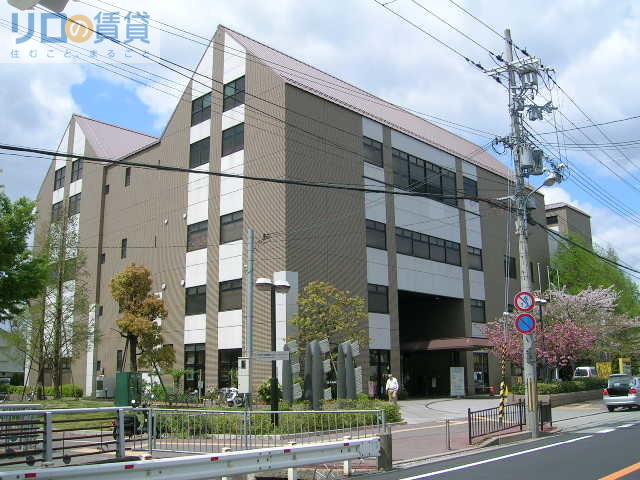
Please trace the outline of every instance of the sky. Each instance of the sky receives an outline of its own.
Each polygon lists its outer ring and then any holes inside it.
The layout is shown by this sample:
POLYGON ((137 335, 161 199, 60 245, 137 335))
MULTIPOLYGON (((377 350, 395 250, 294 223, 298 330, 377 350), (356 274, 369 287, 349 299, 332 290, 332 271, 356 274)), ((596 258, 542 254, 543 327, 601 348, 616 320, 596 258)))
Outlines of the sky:
MULTIPOLYGON (((506 90, 455 53, 389 11, 394 11, 473 61, 491 69, 496 64, 481 45, 496 54, 504 54, 504 40, 448 0, 385 0, 388 10, 373 0, 326 1, 286 0, 181 0, 136 0, 135 10, 148 13, 153 25, 173 32, 172 26, 210 39, 220 23, 306 62, 398 105, 497 135, 507 135, 509 127, 506 90), (433 13, 456 28, 458 32, 435 17, 433 13)), ((541 59, 543 64, 554 69, 553 76, 568 96, 554 88, 541 91, 559 110, 532 125, 537 133, 588 125, 591 121, 606 122, 640 114, 640 98, 637 94, 637 80, 640 61, 640 5, 633 1, 565 0, 561 1, 455 0, 458 4, 500 33, 510 27, 515 44, 541 59)), ((132 65, 136 72, 163 75, 164 86, 146 79, 135 82, 109 71, 109 65, 98 59, 103 69, 82 60, 42 59, 48 49, 31 42, 16 46, 17 34, 9 32, 14 9, 0 0, 0 143, 56 149, 73 112, 154 135, 160 135, 187 80, 146 60, 132 65), (40 51, 40 58, 29 58, 29 46, 40 51), (21 49, 19 60, 11 57, 11 51, 21 49)), ((575 147, 548 147, 572 168, 566 182, 542 190, 547 203, 569 202, 591 215, 594 240, 603 247, 613 247, 624 262, 640 270, 640 214, 640 159, 633 145, 618 149, 609 146, 582 151, 575 147)), ((9 197, 35 197, 49 164, 48 160, 0 155, 0 181, 9 197)), ((150 27, 148 45, 136 39, 131 43, 193 70, 203 52, 202 40, 178 31, 190 40, 150 27)), ((559 143, 596 144, 636 140, 640 118, 596 128, 566 132, 559 143)), ((71 0, 65 11, 68 15, 83 14, 92 19, 111 11, 127 15, 123 0, 71 0)), ((493 136, 451 129, 479 145, 486 145, 493 136)), ((89 40, 81 45, 88 50, 106 47, 89 40)), ((544 135, 546 142, 556 143, 556 135, 544 135)), ((21 13, 18 22, 26 26, 27 13, 21 13)), ((121 57, 123 48, 114 46, 121 57)))

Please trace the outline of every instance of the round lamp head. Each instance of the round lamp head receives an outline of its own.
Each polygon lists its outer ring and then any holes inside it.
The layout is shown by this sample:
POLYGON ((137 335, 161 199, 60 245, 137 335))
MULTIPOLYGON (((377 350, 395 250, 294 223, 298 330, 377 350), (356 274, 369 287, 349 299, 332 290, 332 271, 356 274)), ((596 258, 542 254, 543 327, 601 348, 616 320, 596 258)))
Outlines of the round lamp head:
POLYGON ((274 283, 273 282, 276 292, 283 293, 284 293, 288 292, 290 288, 290 283, 285 280, 275 280, 274 283))
POLYGON ((258 278, 256 281, 256 287, 258 290, 265 291, 270 291, 273 285, 273 283, 271 279, 267 278, 258 278))

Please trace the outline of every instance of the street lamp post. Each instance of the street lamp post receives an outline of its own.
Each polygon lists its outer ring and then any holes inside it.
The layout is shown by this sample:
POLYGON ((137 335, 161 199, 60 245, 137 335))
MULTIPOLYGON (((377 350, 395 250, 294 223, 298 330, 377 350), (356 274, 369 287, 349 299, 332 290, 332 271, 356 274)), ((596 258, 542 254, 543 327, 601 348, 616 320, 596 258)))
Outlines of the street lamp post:
MULTIPOLYGON (((274 280, 267 278, 258 278, 256 281, 256 286, 258 290, 270 292, 271 340, 271 351, 276 351, 276 292, 285 293, 290 290, 290 284, 284 280, 274 280)), ((278 383, 276 362, 274 359, 272 362, 271 387, 271 411, 276 412, 279 407, 278 383)), ((278 415, 274 413, 272 419, 274 425, 278 425, 278 415)))
MULTIPOLYGON (((539 309, 539 314, 540 330, 543 335, 544 333, 543 310, 543 306, 547 304, 548 300, 544 298, 539 298, 535 297, 535 304, 537 304, 539 309)), ((548 362, 544 356, 542 360, 543 370, 543 381, 547 382, 548 378, 548 362)), ((544 336, 541 336, 541 349, 544 353, 544 336)))

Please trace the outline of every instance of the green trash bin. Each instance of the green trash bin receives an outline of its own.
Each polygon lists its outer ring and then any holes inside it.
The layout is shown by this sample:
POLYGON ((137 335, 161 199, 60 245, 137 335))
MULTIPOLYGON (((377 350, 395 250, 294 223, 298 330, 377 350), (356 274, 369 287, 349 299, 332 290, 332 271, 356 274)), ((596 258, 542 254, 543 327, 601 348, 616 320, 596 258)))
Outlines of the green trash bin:
POLYGON ((141 400, 142 384, 142 380, 141 373, 137 372, 116 372, 116 383, 115 406, 131 406, 133 399, 139 405, 141 400))

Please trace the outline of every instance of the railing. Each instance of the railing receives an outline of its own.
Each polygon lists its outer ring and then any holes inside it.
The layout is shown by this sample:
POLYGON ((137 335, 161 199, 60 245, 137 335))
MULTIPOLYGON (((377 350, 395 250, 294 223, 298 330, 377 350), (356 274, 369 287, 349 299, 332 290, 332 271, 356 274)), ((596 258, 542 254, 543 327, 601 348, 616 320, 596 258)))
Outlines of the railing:
POLYGON ((123 407, 35 410, 17 410, 0 411, 0 468, 21 466, 68 464, 77 457, 85 457, 87 461, 112 461, 130 454, 151 453, 155 450, 180 454, 209 453, 222 452, 228 449, 238 450, 351 440, 376 437, 388 432, 384 412, 379 410, 321 411, 255 411, 158 409, 123 407))
POLYGON ((0 467, 20 465, 50 464, 56 460, 68 465, 73 458, 95 456, 97 460, 116 457, 124 457, 126 449, 148 449, 150 444, 145 423, 150 418, 146 409, 126 407, 110 407, 104 408, 0 411, 0 467))
POLYGON ((492 408, 475 411, 468 410, 468 421, 469 443, 473 443, 471 439, 519 427, 521 432, 525 422, 524 403, 521 401, 517 403, 504 405, 504 415, 500 414, 499 407, 492 408))
POLYGON ((302 444, 343 440, 345 436, 354 439, 376 436, 386 432, 387 428, 383 410, 301 411, 229 411, 152 409, 154 429, 153 450, 187 453, 219 452, 226 448, 237 450, 282 446, 292 443, 302 444), (278 416, 278 422, 273 422, 274 415, 278 416))
MULTIPOLYGON (((500 414, 499 407, 492 408, 475 411, 468 410, 468 426, 469 444, 471 444, 473 439, 491 434, 518 428, 521 432, 526 424, 526 415, 524 402, 522 400, 517 403, 505 405, 503 415, 500 414)), ((544 424, 547 423, 552 427, 552 413, 550 403, 539 403, 539 411, 540 429, 544 430, 544 424)))
MULTIPOLYGON (((236 452, 210 454, 119 463, 26 470, 12 473, 11 478, 34 478, 48 480, 119 480, 123 478, 175 478, 196 480, 247 474, 287 468, 292 469, 303 466, 374 457, 379 457, 381 453, 380 439, 375 437, 344 442, 328 442, 283 448, 258 449, 236 452)), ((290 478, 295 477, 294 470, 290 470, 291 474, 290 478)))

